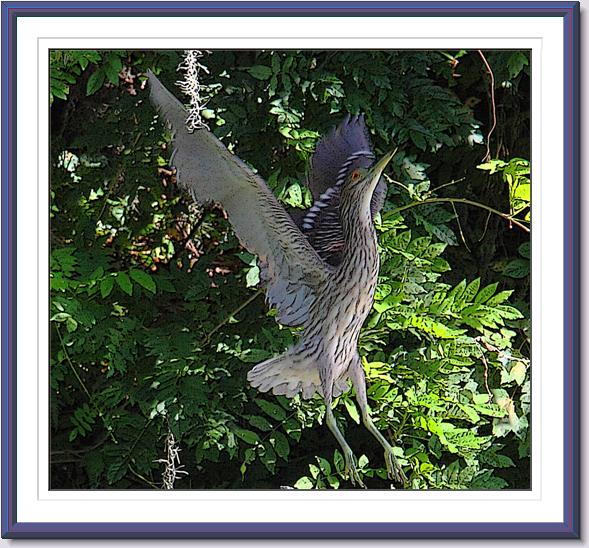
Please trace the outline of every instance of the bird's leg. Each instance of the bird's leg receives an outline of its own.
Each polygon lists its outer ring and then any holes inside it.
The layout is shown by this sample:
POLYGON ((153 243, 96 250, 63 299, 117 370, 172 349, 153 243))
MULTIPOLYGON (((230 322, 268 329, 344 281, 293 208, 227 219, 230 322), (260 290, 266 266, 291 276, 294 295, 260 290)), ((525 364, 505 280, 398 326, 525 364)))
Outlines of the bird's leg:
POLYGON ((349 373, 356 393, 356 397, 361 410, 363 423, 368 430, 378 441, 384 449, 384 455, 389 479, 403 484, 407 479, 393 452, 393 448, 374 424, 371 418, 366 395, 366 385, 365 376, 360 359, 357 358, 349 369, 349 373))
POLYGON ((358 484, 359 487, 365 488, 357 469, 355 457, 350 447, 339 429, 331 408, 331 402, 326 402, 326 423, 341 447, 345 461, 345 472, 353 485, 358 484))
POLYGON ((342 450, 345 462, 345 472, 353 485, 358 484, 360 487, 365 488, 357 469, 356 462, 353 452, 339 429, 335 418, 332 409, 333 375, 331 368, 328 367, 324 368, 320 368, 319 372, 326 409, 325 420, 328 427, 338 442, 342 450))

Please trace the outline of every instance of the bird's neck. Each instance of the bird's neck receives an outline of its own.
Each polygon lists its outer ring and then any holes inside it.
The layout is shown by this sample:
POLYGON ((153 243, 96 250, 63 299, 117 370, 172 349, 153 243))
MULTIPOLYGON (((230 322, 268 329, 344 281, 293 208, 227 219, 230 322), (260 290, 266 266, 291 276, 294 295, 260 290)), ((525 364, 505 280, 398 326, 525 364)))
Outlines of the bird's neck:
POLYGON ((378 258, 377 251, 377 239, 371 212, 371 193, 364 193, 360 195, 353 195, 347 196, 342 200, 340 213, 344 238, 346 243, 344 255, 344 263, 346 258, 350 259, 358 256, 359 252, 366 253, 367 259, 373 257, 378 258))

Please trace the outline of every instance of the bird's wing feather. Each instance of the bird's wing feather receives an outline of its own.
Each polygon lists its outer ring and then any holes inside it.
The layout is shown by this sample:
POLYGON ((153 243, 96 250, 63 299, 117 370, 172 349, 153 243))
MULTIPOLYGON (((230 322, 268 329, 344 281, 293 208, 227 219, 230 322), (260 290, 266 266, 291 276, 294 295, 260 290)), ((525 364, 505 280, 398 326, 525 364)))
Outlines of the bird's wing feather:
MULTIPOLYGON (((347 117, 340 125, 320 140, 316 150, 311 159, 307 182, 314 198, 314 203, 301 222, 301 228, 322 259, 334 266, 341 262, 345 241, 342 229, 339 210, 341 187, 351 171, 360 167, 368 168, 374 162, 374 155, 363 116, 347 117)), ((373 217, 382 209, 386 193, 386 183, 381 179, 374 192, 371 203, 371 209, 373 217)))
POLYGON ((153 74, 149 72, 150 98, 173 130, 175 149, 172 162, 176 169, 179 184, 188 189, 198 203, 218 202, 225 210, 239 240, 250 251, 258 255, 261 269, 261 279, 266 285, 268 303, 277 308, 277 320, 286 325, 299 325, 305 321, 319 285, 325 280, 331 269, 319 256, 262 179, 226 148, 210 131, 203 129, 189 133, 185 126, 187 110, 161 83, 153 74))

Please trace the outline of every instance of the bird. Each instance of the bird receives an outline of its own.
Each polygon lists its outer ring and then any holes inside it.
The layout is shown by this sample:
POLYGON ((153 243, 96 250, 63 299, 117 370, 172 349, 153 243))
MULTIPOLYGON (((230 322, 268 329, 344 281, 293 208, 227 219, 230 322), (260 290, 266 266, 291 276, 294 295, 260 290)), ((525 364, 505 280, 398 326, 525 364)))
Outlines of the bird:
POLYGON ((314 204, 298 222, 278 201, 264 180, 234 154, 207 128, 188 130, 185 124, 188 112, 181 102, 149 71, 148 76, 151 102, 172 131, 174 152, 171 161, 176 170, 177 183, 186 189, 198 204, 217 203, 224 209, 240 243, 257 257, 268 306, 276 310, 276 320, 283 325, 301 328, 298 340, 283 353, 256 365, 246 374, 249 383, 260 391, 293 398, 297 393, 306 400, 319 394, 325 401, 325 422, 342 449, 345 475, 353 485, 365 488, 352 450, 339 428, 332 409, 334 398, 347 391, 351 380, 361 412, 363 424, 382 446, 389 479, 402 485, 407 479, 390 444, 373 422, 367 400, 365 375, 358 349, 360 330, 372 307, 379 271, 379 257, 373 217, 383 206, 387 188, 381 175, 395 153, 391 151, 376 162, 363 115, 348 116, 334 129, 321 138, 309 162, 307 181, 314 204))

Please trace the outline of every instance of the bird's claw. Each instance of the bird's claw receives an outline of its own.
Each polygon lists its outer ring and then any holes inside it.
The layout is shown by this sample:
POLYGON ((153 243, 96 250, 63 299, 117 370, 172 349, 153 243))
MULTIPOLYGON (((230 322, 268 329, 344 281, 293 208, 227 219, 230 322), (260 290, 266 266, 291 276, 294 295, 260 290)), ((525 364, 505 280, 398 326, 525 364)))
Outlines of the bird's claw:
POLYGON ((355 459, 352 453, 348 454, 347 451, 344 456, 345 460, 345 464, 344 473, 352 484, 353 485, 357 485, 362 488, 366 490, 366 487, 362 480, 358 471, 355 459))
POLYGON ((392 448, 390 448, 385 450, 385 458, 387 469, 389 479, 396 482, 400 484, 404 484, 407 482, 407 478, 404 473, 397 459, 393 453, 392 448))

